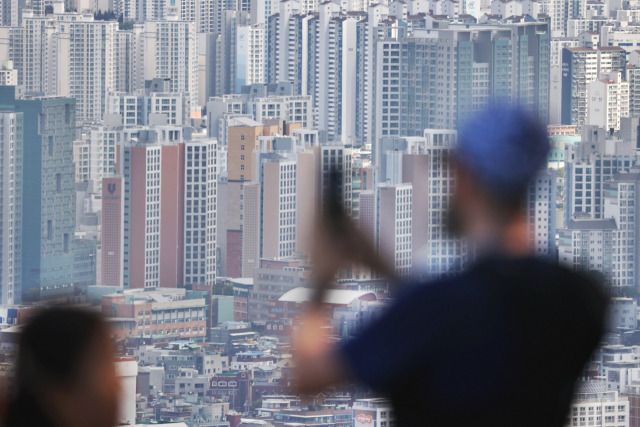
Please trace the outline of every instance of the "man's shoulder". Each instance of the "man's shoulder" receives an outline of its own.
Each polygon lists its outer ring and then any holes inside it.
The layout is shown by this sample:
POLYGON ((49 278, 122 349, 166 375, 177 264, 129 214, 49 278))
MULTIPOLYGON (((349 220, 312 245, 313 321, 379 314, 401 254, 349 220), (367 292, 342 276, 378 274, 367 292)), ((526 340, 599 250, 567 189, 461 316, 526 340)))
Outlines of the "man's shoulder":
POLYGON ((542 257, 502 258, 494 257, 480 260, 474 263, 463 272, 457 275, 430 281, 416 281, 407 286, 405 291, 400 293, 401 298, 407 301, 418 300, 422 297, 427 298, 454 296, 459 297, 466 294, 473 295, 483 291, 514 293, 522 295, 533 293, 541 297, 545 295, 556 298, 564 297, 569 298, 588 298, 602 305, 606 303, 607 295, 600 277, 589 272, 575 271, 552 260, 542 257))

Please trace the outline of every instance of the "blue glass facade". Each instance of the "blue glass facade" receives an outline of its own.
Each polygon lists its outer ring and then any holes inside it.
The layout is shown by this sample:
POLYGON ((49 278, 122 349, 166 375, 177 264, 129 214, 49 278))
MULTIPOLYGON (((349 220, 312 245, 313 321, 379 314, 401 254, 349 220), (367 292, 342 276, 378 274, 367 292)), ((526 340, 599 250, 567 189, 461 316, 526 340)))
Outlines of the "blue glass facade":
POLYGON ((75 169, 73 161, 73 142, 75 135, 75 99, 59 97, 26 99, 15 99, 15 87, 0 87, 0 108, 11 111, 22 112, 24 117, 24 136, 23 155, 25 160, 23 170, 22 261, 22 301, 33 301, 72 294, 74 269, 73 240, 75 228, 75 169))

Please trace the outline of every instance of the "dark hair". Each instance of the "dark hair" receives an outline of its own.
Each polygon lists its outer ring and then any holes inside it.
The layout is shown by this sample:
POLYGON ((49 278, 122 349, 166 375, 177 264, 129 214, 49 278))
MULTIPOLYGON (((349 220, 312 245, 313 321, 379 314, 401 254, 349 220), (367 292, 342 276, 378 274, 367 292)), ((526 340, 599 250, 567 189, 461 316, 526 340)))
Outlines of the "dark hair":
POLYGON ((46 397, 42 393, 51 387, 72 385, 78 380, 83 360, 87 355, 92 344, 101 336, 108 336, 108 328, 102 317, 98 313, 79 308, 63 307, 55 307, 45 309, 31 318, 20 334, 13 396, 10 400, 5 427, 13 427, 37 425, 43 427, 56 426, 47 412, 43 401, 46 397))
POLYGON ((81 362, 93 340, 103 334, 108 335, 108 330, 102 317, 97 313, 78 308, 55 307, 46 309, 32 317, 21 333, 16 364, 15 390, 17 394, 24 392, 33 392, 32 388, 46 386, 54 384, 72 384, 77 378, 81 362))

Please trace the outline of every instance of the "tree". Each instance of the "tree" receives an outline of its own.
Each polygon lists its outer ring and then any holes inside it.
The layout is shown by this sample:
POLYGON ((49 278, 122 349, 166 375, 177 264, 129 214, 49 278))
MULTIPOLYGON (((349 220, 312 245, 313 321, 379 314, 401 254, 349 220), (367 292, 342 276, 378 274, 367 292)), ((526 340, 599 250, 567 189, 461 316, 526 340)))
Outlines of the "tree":
POLYGON ((94 19, 96 20, 103 21, 116 20, 117 18, 115 12, 111 11, 108 11, 104 12, 100 10, 98 10, 94 15, 94 19))
POLYGON ((120 23, 119 25, 119 29, 122 30, 129 30, 133 29, 134 21, 130 21, 125 21, 120 23))

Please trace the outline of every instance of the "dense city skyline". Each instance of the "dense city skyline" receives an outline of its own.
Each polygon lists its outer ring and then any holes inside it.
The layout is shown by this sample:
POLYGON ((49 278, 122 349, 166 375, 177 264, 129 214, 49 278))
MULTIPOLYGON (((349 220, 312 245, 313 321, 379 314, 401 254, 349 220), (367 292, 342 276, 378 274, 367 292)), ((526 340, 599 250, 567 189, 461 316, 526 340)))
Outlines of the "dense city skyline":
MULTIPOLYGON (((434 278, 457 274, 474 261, 474 250, 465 240, 448 232, 447 222, 456 181, 449 163, 462 125, 490 104, 516 104, 546 126, 552 147, 547 166, 531 181, 525 204, 530 242, 535 254, 579 270, 597 272, 613 295, 608 331, 578 385, 566 425, 640 427, 640 354, 638 297, 640 286, 640 215, 634 211, 640 196, 640 1, 636 0, 239 0, 2 0, 0 7, 0 351, 11 361, 20 324, 43 303, 61 301, 92 305, 109 319, 121 358, 118 367, 125 384, 121 422, 182 422, 189 426, 264 426, 306 425, 391 427, 394 422, 390 403, 372 392, 345 386, 311 400, 292 394, 290 335, 314 285, 310 258, 314 225, 330 185, 330 173, 340 171, 340 200, 347 212, 400 277, 434 278)), ((363 266, 343 268, 326 298, 334 337, 349 340, 396 297, 386 278, 363 266)))

